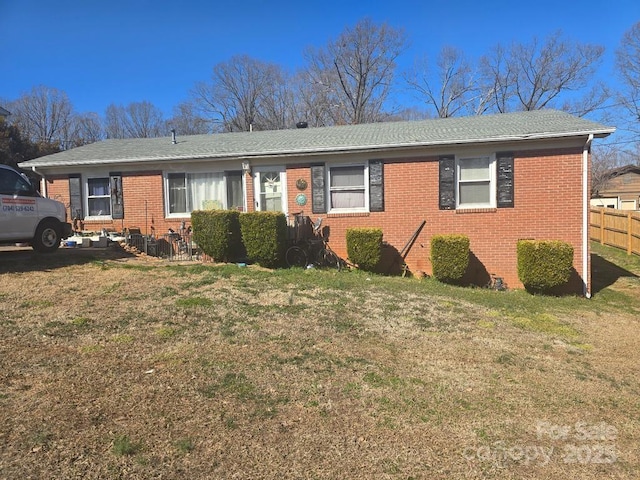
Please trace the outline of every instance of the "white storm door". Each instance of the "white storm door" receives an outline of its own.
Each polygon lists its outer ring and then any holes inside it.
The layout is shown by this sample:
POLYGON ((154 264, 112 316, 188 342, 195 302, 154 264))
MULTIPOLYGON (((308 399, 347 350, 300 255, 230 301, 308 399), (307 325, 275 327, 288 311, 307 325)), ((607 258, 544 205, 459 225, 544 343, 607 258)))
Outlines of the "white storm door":
POLYGON ((287 213, 286 176, 286 172, 284 167, 259 167, 254 169, 254 180, 255 206, 257 211, 273 211, 287 213))

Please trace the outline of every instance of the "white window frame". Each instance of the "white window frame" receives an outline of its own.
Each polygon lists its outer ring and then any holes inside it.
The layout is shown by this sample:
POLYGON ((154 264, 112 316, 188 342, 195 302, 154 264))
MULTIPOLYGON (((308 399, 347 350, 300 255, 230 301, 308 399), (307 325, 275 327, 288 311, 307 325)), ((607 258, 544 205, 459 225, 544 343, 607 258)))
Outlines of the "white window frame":
MULTIPOLYGON (((223 187, 225 194, 222 200, 222 209, 228 209, 228 178, 225 171, 221 171, 205 170, 200 169, 196 170, 172 171, 163 171, 164 206, 165 214, 165 218, 191 218, 191 212, 178 212, 174 213, 170 212, 170 198, 169 175, 183 175, 185 179, 185 185, 188 195, 188 183, 186 182, 188 175, 203 174, 220 174, 223 178, 223 187)), ((243 201, 243 209, 246 209, 246 194, 244 180, 242 181, 243 201)))
POLYGON ((349 163, 327 164, 326 193, 328 206, 327 211, 329 213, 358 213, 369 212, 369 166, 368 162, 359 162, 357 163, 349 163), (331 192, 335 191, 339 191, 341 188, 331 188, 331 171, 336 168, 340 168, 343 167, 363 167, 364 197, 364 207, 344 208, 336 208, 332 206, 331 192))
POLYGON ((496 158, 495 153, 481 153, 461 156, 456 156, 456 179, 455 183, 456 205, 456 209, 492 208, 496 208, 497 202, 497 190, 496 167, 496 158), (475 203, 467 203, 461 204, 460 197, 460 185, 466 183, 472 183, 479 182, 478 180, 468 181, 461 181, 461 165, 464 161, 485 158, 489 161, 488 170, 488 178, 481 181, 489 183, 489 202, 475 203))
POLYGON ((164 172, 163 175, 165 206, 165 218, 181 218, 190 217, 190 212, 170 213, 170 194, 169 175, 182 175, 185 183, 185 203, 186 201, 186 181, 187 171, 182 171, 180 172, 164 172))
POLYGON ((84 220, 92 221, 99 220, 112 220, 112 214, 111 195, 110 190, 108 195, 94 196, 90 196, 89 183, 90 180, 99 179, 106 179, 109 190, 110 188, 110 175, 106 173, 101 174, 97 173, 91 175, 84 178, 84 192, 86 192, 83 199, 85 211, 87 214, 84 218, 84 220), (89 198, 108 198, 109 202, 109 215, 89 215, 90 210, 89 205, 89 198))

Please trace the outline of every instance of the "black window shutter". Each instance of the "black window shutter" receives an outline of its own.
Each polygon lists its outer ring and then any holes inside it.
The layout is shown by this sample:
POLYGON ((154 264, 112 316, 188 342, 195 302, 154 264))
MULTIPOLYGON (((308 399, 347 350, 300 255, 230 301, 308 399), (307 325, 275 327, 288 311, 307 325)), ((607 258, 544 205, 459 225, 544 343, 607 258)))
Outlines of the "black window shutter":
POLYGON ((312 183, 311 187, 312 201, 312 213, 317 214, 326 213, 327 209, 325 179, 325 171, 326 169, 324 164, 311 165, 311 177, 312 183))
POLYGON ((121 174, 117 173, 110 173, 110 182, 111 204, 111 213, 112 219, 123 219, 124 217, 123 190, 122 192, 122 178, 121 174))
POLYGON ((451 210, 456 208, 456 190, 455 156, 442 156, 439 161, 439 208, 442 210, 451 210))
POLYGON ((497 153, 497 208, 514 208, 514 158, 512 153, 497 153))
POLYGON ((369 162, 369 210, 372 212, 380 212, 384 211, 384 164, 382 160, 373 160, 369 162))
POLYGON ((71 220, 79 219, 80 221, 84 218, 82 205, 83 203, 82 199, 81 176, 78 174, 69 175, 69 186, 70 204, 70 208, 71 220))

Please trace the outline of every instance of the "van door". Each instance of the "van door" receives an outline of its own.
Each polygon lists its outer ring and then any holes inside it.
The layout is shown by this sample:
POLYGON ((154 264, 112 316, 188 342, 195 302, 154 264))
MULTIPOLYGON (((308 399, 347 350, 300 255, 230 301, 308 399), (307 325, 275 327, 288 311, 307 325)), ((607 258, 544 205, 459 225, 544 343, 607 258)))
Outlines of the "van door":
POLYGON ((32 237, 36 226, 38 222, 38 212, 37 195, 35 190, 29 182, 16 172, 8 169, 0 169, 0 222, 3 239, 23 239, 32 237))

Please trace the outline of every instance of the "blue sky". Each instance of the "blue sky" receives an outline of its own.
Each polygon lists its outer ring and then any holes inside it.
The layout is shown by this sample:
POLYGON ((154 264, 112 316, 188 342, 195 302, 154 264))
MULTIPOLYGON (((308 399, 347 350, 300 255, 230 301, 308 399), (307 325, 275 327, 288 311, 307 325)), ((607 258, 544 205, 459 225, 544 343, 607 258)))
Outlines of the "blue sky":
POLYGON ((613 77, 613 53, 624 32, 640 19, 640 0, 620 0, 613 4, 593 0, 520 2, 515 0, 383 1, 315 0, 279 1, 111 0, 0 0, 0 30, 4 43, 2 62, 4 72, 0 78, 0 99, 14 99, 38 84, 65 90, 78 113, 94 111, 102 116, 109 103, 126 104, 136 101, 151 101, 169 116, 173 107, 187 98, 194 83, 208 79, 213 66, 237 54, 244 54, 294 70, 303 65, 303 52, 306 46, 322 47, 345 28, 368 16, 378 23, 385 22, 405 30, 411 46, 400 60, 400 67, 408 67, 419 55, 436 55, 444 44, 458 47, 472 57, 486 53, 495 43, 528 42, 534 36, 542 38, 560 29, 567 37, 577 41, 604 45, 607 50, 600 74, 605 80, 613 77))

